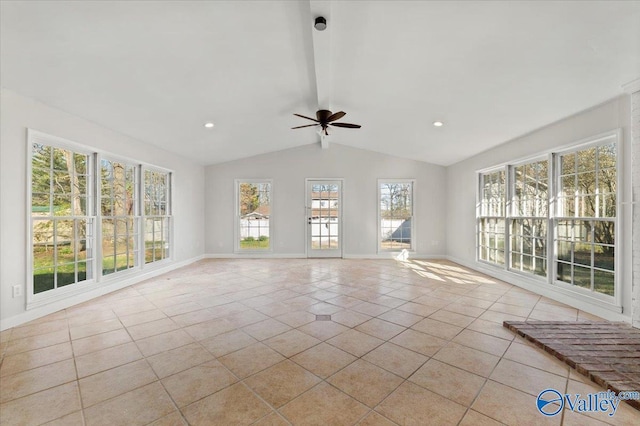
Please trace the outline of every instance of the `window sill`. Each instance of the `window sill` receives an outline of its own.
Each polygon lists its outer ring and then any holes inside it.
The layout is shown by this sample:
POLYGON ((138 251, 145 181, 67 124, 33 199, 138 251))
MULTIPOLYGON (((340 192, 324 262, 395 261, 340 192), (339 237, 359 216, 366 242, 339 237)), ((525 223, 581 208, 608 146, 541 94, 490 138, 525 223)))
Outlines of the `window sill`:
MULTIPOLYGON (((535 276, 530 276, 512 271, 505 270, 502 266, 498 266, 481 260, 477 260, 474 265, 466 265, 476 270, 516 286, 567 304, 590 313, 589 307, 596 307, 620 315, 623 311, 621 305, 615 304, 614 297, 606 296, 602 296, 611 299, 611 301, 604 300, 596 295, 589 295, 572 288, 567 288, 563 285, 559 284, 551 284, 545 279, 535 276)), ((455 259, 450 259, 456 262, 465 264, 455 259)))

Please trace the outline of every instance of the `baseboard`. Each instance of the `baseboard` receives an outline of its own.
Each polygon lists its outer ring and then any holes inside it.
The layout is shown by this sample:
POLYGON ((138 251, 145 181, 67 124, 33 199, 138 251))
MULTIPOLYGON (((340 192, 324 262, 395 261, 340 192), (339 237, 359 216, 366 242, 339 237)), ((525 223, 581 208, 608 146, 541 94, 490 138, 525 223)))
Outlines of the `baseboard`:
POLYGON ((205 254, 203 258, 212 259, 296 259, 307 258, 306 254, 302 253, 257 253, 219 253, 205 254))
POLYGON ((393 259, 398 254, 386 253, 381 253, 379 254, 344 254, 343 257, 345 259, 364 260, 387 259, 393 259))
POLYGON ((441 254, 435 255, 416 254, 414 255, 410 254, 409 256, 409 260, 413 259, 426 260, 434 260, 445 259, 446 257, 447 256, 441 254))
MULTIPOLYGON (((221 253, 215 253, 211 254, 205 254, 203 258, 216 259, 296 259, 307 258, 306 253, 221 253)), ((364 254, 343 254, 343 259, 360 259, 364 260, 387 259, 396 259, 400 252, 382 252, 384 253, 364 254)), ((409 259, 443 259, 445 255, 425 255, 409 253, 409 259)))
POLYGON ((494 270, 483 266, 475 262, 470 262, 451 256, 444 256, 445 259, 470 269, 532 292, 575 308, 600 317, 610 321, 619 321, 631 323, 631 317, 622 313, 621 308, 616 306, 607 304, 599 300, 585 297, 584 295, 569 292, 563 289, 552 288, 550 284, 546 283, 542 283, 509 273, 494 270))
MULTIPOLYGON (((365 260, 388 259, 397 259, 401 252, 381 252, 383 253, 371 254, 345 254, 342 258, 349 259, 361 259, 365 260)), ((414 259, 425 260, 443 259, 446 256, 442 255, 430 255, 409 253, 408 260, 414 259)))
POLYGON ((127 287, 146 280, 183 267, 203 259, 205 255, 201 255, 186 260, 169 264, 156 269, 150 270, 134 276, 130 276, 124 279, 115 281, 95 289, 91 290, 27 310, 22 313, 0 320, 0 331, 15 327, 25 323, 90 300, 95 298, 127 287))

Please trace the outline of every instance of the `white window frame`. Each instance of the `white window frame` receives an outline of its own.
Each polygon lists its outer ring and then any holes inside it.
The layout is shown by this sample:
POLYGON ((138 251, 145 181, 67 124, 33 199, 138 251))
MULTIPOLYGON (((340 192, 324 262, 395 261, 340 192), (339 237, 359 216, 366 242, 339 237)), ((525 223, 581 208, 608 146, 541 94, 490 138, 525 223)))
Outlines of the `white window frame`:
POLYGON ((234 179, 234 201, 235 205, 234 210, 234 253, 239 254, 249 254, 272 253, 274 249, 275 234, 274 231, 274 224, 272 218, 273 217, 274 189, 273 180, 266 178, 259 178, 255 179, 250 178, 246 179, 234 179), (269 231, 269 249, 246 249, 240 247, 240 227, 241 223, 240 200, 240 186, 242 183, 257 184, 270 184, 270 192, 269 196, 270 200, 269 231))
MULTIPOLYGON (((553 173, 554 195, 559 191, 560 161, 561 155, 584 150, 590 148, 612 143, 616 144, 616 216, 613 220, 614 226, 614 248, 615 252, 614 267, 614 295, 610 296, 557 280, 557 261, 556 222, 566 217, 556 215, 560 207, 555 203, 550 224, 553 231, 552 238, 553 247, 551 283, 559 288, 610 303, 613 299, 615 306, 621 306, 622 280, 622 272, 623 245, 621 241, 621 222, 623 192, 622 179, 622 136, 620 131, 607 133, 587 140, 581 143, 565 149, 555 151, 553 155, 553 173)), ((600 219, 587 217, 572 217, 566 218, 581 220, 600 219)), ((597 176, 598 169, 594 170, 597 176)))
POLYGON ((173 192, 173 172, 167 169, 162 168, 145 164, 142 164, 139 168, 140 177, 139 184, 140 190, 139 205, 141 216, 140 232, 141 244, 141 248, 139 251, 141 259, 141 266, 144 268, 153 265, 162 265, 171 262, 173 259, 174 246, 173 242, 174 238, 173 231, 173 192), (147 215, 144 204, 145 190, 145 172, 147 171, 162 173, 167 175, 167 189, 165 215, 147 215), (162 259, 146 262, 146 244, 145 246, 146 220, 150 217, 160 217, 167 220, 167 227, 166 232, 168 243, 165 249, 169 254, 162 259))
POLYGON ((476 227, 475 231, 476 237, 476 261, 494 267, 504 269, 508 264, 509 242, 510 244, 507 216, 507 212, 510 207, 509 177, 508 168, 505 164, 495 167, 476 172, 476 227), (500 219, 504 220, 504 263, 502 264, 481 258, 480 252, 481 250, 480 237, 480 221, 483 219, 500 219), (484 175, 492 174, 501 171, 505 173, 505 204, 503 207, 503 215, 501 216, 483 214, 482 207, 483 197, 482 190, 483 192, 484 175))
POLYGON ((97 216, 99 216, 99 223, 97 223, 98 233, 101 238, 97 248, 100 255, 99 261, 101 276, 106 278, 115 275, 122 275, 130 271, 140 270, 144 263, 144 251, 140 241, 143 228, 142 221, 142 208, 141 167, 139 162, 111 155, 102 155, 98 154, 96 164, 96 173, 98 173, 96 184, 97 201, 101 204, 96 204, 97 216), (101 169, 103 160, 121 163, 134 167, 134 205, 133 203, 134 214, 128 217, 134 218, 137 238, 135 244, 138 248, 133 267, 115 271, 109 274, 105 275, 102 265, 104 258, 102 243, 103 233, 102 225, 104 219, 110 218, 115 220, 119 217, 106 216, 102 216, 101 212, 102 206, 102 182, 101 169))
POLYGON ((130 158, 116 155, 82 144, 32 129, 27 129, 26 158, 27 189, 26 206, 27 215, 26 274, 26 310, 32 309, 63 300, 82 293, 98 289, 102 286, 111 284, 120 280, 125 276, 134 275, 145 269, 151 270, 173 261, 174 244, 172 206, 174 174, 172 170, 161 168, 130 158), (92 214, 85 217, 92 219, 91 233, 93 232, 92 262, 87 262, 87 270, 91 264, 93 275, 92 279, 35 294, 33 278, 33 235, 32 202, 32 148, 34 143, 72 151, 89 156, 88 171, 92 180, 87 182, 87 195, 88 201, 87 212, 92 214), (143 170, 153 170, 169 174, 167 209, 169 220, 168 232, 169 240, 169 256, 160 261, 144 264, 144 249, 139 249, 138 266, 106 275, 102 275, 102 240, 101 227, 102 217, 100 209, 101 197, 100 161, 102 157, 112 161, 118 161, 135 165, 138 180, 136 184, 139 195, 135 207, 141 216, 138 228, 139 247, 144 247, 143 234, 143 217, 143 170))
POLYGON ((97 195, 95 189, 96 157, 95 152, 86 147, 65 139, 53 136, 27 128, 27 195, 26 199, 27 209, 27 242, 26 246, 27 272, 26 282, 27 308, 38 306, 93 288, 99 279, 100 273, 98 266, 98 253, 95 249, 98 244, 98 237, 96 229, 98 219, 96 215, 97 195), (92 221, 90 229, 93 234, 93 254, 91 262, 87 262, 87 269, 91 268, 93 278, 39 293, 34 293, 33 240, 32 191, 32 146, 37 143, 55 148, 67 150, 89 156, 87 167, 88 174, 93 176, 92 182, 87 182, 87 194, 88 204, 86 217, 92 221))
MULTIPOLYGON (((623 184, 625 171, 623 165, 623 142, 621 129, 616 129, 575 142, 563 145, 556 148, 544 151, 536 155, 503 163, 498 165, 476 171, 476 262, 482 265, 505 273, 504 277, 518 276, 530 283, 547 287, 559 293, 571 296, 579 300, 585 301, 613 311, 621 312, 623 287, 622 276, 622 262, 626 255, 621 237, 626 232, 621 228, 624 221, 623 200, 626 194, 623 184), (558 281, 555 260, 557 249, 555 242, 557 213, 558 209, 556 193, 558 189, 558 179, 559 173, 557 161, 561 154, 579 151, 594 146, 605 144, 615 142, 617 153, 616 163, 617 177, 615 232, 615 277, 614 296, 610 296, 593 291, 583 289, 574 285, 558 281), (510 166, 523 164, 542 159, 545 155, 548 159, 549 163, 549 196, 547 235, 547 278, 525 273, 520 273, 508 267, 511 254, 510 245, 510 228, 505 225, 505 264, 501 265, 483 261, 479 257, 478 228, 482 198, 480 183, 480 175, 506 167, 507 181, 512 180, 510 166)), ((507 225, 511 218, 510 212, 511 188, 510 182, 506 189, 507 203, 505 211, 505 220, 507 225)))
POLYGON ((510 163, 507 167, 507 178, 505 216, 506 221, 505 230, 505 238, 509 238, 505 243, 505 261, 506 269, 510 272, 528 277, 532 279, 539 280, 543 282, 547 282, 553 264, 552 257, 554 250, 552 249, 553 241, 553 230, 551 227, 551 204, 549 201, 554 188, 553 175, 554 166, 552 166, 553 156, 549 154, 533 157, 519 161, 510 163), (545 220, 547 224, 546 237, 546 256, 545 256, 547 272, 545 276, 537 275, 531 272, 518 270, 511 267, 511 257, 512 253, 511 244, 511 221, 519 219, 545 220), (547 180, 548 184, 547 193, 547 214, 545 217, 539 216, 519 216, 514 213, 513 199, 515 186, 515 177, 513 170, 517 167, 541 161, 547 161, 547 180))
POLYGON ((381 227, 382 215, 381 200, 382 194, 381 185, 386 183, 393 184, 402 184, 411 183, 411 241, 410 248, 406 250, 411 253, 415 253, 417 245, 416 243, 417 229, 416 219, 417 215, 416 208, 417 205, 416 200, 417 189, 416 191, 416 179, 410 178, 406 179, 392 178, 394 179, 377 178, 377 185, 377 254, 400 252, 406 249, 398 248, 387 249, 382 247, 382 231, 381 227))

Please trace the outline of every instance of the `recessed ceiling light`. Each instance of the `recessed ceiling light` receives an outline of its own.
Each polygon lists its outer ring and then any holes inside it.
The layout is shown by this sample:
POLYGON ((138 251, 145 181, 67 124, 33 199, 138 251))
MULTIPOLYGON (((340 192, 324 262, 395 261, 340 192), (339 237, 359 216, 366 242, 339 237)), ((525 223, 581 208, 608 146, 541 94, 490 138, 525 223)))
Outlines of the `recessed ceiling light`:
POLYGON ((204 124, 204 127, 208 128, 212 128, 214 127, 214 123, 210 122, 208 122, 204 124))
POLYGON ((437 127, 441 127, 445 124, 443 122, 439 121, 434 121, 433 124, 433 126, 437 127))

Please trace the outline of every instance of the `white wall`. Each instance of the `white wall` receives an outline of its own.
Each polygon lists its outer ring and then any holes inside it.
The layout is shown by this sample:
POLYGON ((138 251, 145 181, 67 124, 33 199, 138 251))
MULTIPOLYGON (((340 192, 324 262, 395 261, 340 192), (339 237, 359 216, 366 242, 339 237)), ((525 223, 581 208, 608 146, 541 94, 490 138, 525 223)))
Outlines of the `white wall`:
POLYGON ((335 144, 324 150, 318 144, 314 144, 206 167, 206 245, 205 250, 207 254, 221 256, 232 255, 234 251, 234 220, 235 208, 234 179, 273 179, 273 203, 271 213, 273 256, 304 256, 306 252, 305 243, 305 178, 344 178, 343 203, 344 257, 377 257, 377 178, 407 178, 416 179, 416 256, 441 255, 445 254, 445 197, 446 191, 445 168, 427 163, 399 158, 335 144))
MULTIPOLYGON (((105 128, 81 118, 43 104, 2 88, 0 110, 1 131, 0 136, 0 179, 1 185, 0 204, 0 316, 2 327, 20 322, 19 318, 30 319, 39 313, 25 312, 25 297, 12 298, 12 286, 21 285, 26 295, 27 247, 27 178, 26 174, 27 156, 27 127, 91 147, 101 151, 130 158, 172 170, 174 174, 173 211, 175 217, 174 226, 175 238, 173 264, 187 262, 202 255, 204 247, 204 237, 202 231, 204 220, 204 167, 193 163, 178 156, 105 128)), ((47 309, 41 309, 40 313, 46 313, 47 309)))
POLYGON ((633 215, 633 273, 633 322, 634 326, 640 328, 640 203, 640 105, 640 90, 631 93, 632 147, 632 153, 631 158, 633 169, 632 173, 633 187, 633 199, 636 203, 632 205, 633 215))
MULTIPOLYGON (((619 128, 623 131, 622 141, 624 157, 623 167, 624 173, 620 199, 630 202, 631 196, 630 121, 630 103, 628 95, 624 95, 585 111, 557 122, 446 168, 448 189, 446 234, 447 238, 447 253, 450 259, 486 272, 492 270, 483 268, 475 261, 476 193, 477 182, 476 172, 481 169, 528 157, 608 131, 619 128)), ((623 235, 622 248, 622 270, 623 292, 622 296, 624 312, 622 316, 590 305, 580 305, 595 314, 608 315, 612 319, 630 320, 631 304, 631 238, 623 235)), ((630 236, 631 232, 631 212, 630 205, 625 205, 620 209, 621 223, 630 236)), ((549 288, 539 287, 535 290, 543 291, 563 302, 576 305, 575 298, 548 292, 549 288)), ((524 280, 511 278, 509 282, 527 287, 524 280)))
MULTIPOLYGON (((532 155, 616 128, 623 129, 624 171, 623 199, 631 200, 630 98, 623 96, 543 128, 447 168, 334 144, 324 151, 316 144, 257 156, 204 168, 180 157, 7 90, 1 90, 0 123, 0 318, 3 328, 21 318, 29 319, 24 297, 12 298, 12 285, 25 285, 27 241, 26 158, 27 152, 26 129, 30 128, 108 152, 174 170, 174 264, 191 261, 205 253, 214 256, 234 256, 234 179, 273 179, 272 236, 274 256, 305 256, 305 178, 344 178, 343 224, 345 233, 344 250, 345 257, 377 257, 377 179, 416 179, 416 256, 446 256, 468 266, 478 266, 475 261, 475 207, 477 170, 532 155)), ((625 238, 623 244, 623 316, 609 316, 628 320, 631 310, 631 238, 625 238)), ((622 221, 627 231, 632 229, 630 204, 621 211, 622 221)), ((574 301, 562 295, 556 295, 559 300, 570 304, 574 301)), ((607 314, 596 306, 591 312, 607 314)))

